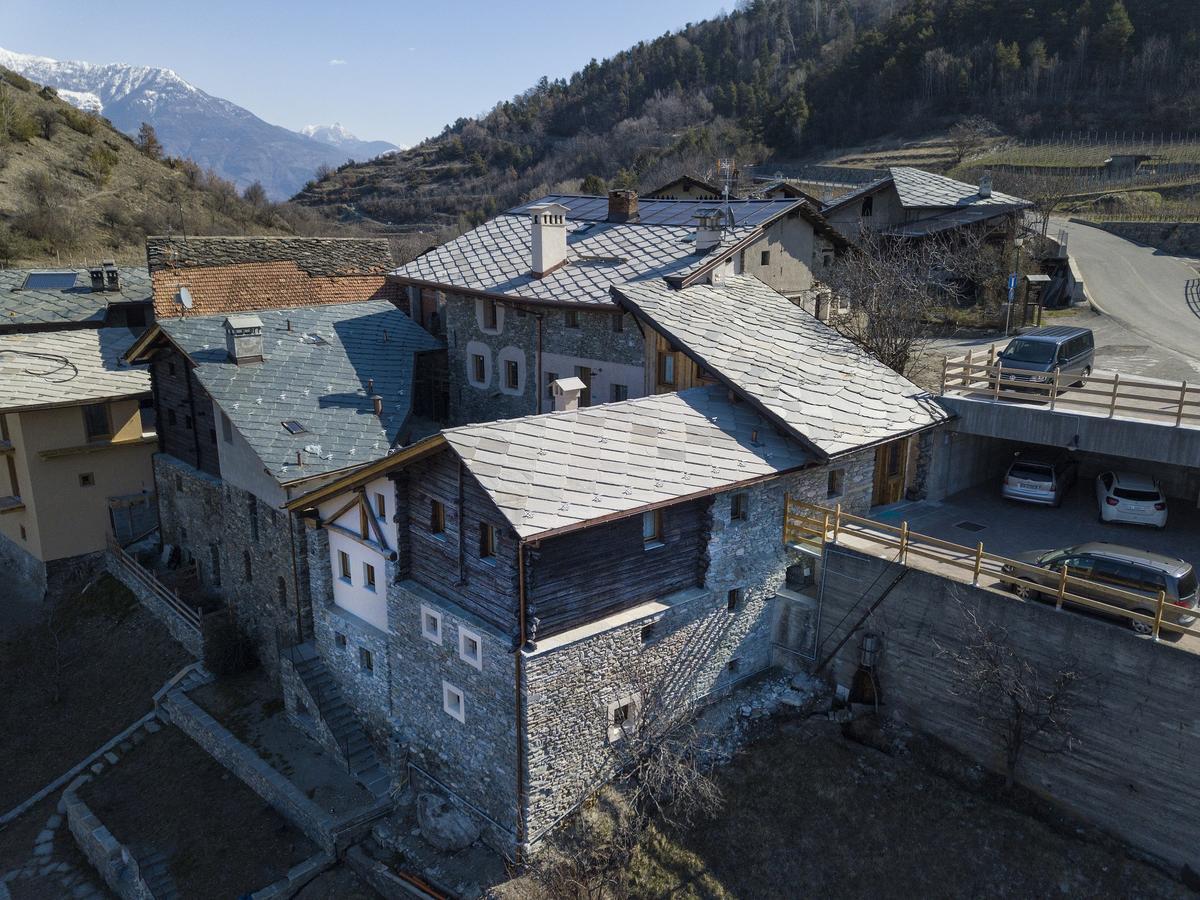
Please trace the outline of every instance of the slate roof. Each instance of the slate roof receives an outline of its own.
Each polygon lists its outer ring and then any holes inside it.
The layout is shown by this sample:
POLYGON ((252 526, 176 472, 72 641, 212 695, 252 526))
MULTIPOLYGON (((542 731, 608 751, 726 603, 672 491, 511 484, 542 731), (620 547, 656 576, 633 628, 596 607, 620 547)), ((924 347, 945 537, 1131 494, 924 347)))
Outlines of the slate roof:
POLYGON ((151 282, 146 267, 122 267, 120 271, 121 291, 92 292, 88 269, 0 269, 0 326, 35 326, 62 327, 68 325, 99 327, 105 321, 107 306, 118 303, 148 303, 151 299, 151 282), (64 290, 28 289, 22 288, 29 274, 47 271, 73 271, 76 275, 75 286, 64 290))
MULTIPOLYGON (((895 186, 901 204, 904 208, 991 209, 987 215, 975 214, 974 221, 997 215, 1008 209, 1022 209, 1031 205, 1030 201, 995 191, 987 198, 979 197, 978 186, 913 167, 891 167, 887 176, 834 199, 823 207, 822 212, 828 213, 891 184, 895 186)), ((952 223, 945 227, 956 227, 952 223)))
POLYGON ((678 187, 686 189, 693 189, 706 192, 717 198, 721 198, 724 191, 723 187, 711 183, 685 173, 647 192, 640 197, 640 201, 647 199, 657 199, 659 195, 663 195, 678 187))
MULTIPOLYGON (((714 207, 714 200, 686 199, 671 200, 639 197, 636 225, 669 225, 694 228, 696 212, 700 209, 714 207)), ((528 207, 549 202, 561 203, 569 209, 568 218, 580 221, 605 222, 608 214, 608 197, 587 195, 552 194, 510 210, 506 214, 528 217, 528 207)), ((728 204, 733 213, 735 227, 763 225, 795 207, 795 201, 790 199, 731 199, 728 204)))
POLYGON ((771 414, 782 426, 826 455, 837 455, 922 429, 948 418, 948 413, 925 391, 899 375, 781 295, 751 276, 730 276, 722 286, 698 285, 676 291, 658 283, 645 282, 616 286, 613 291, 658 331, 745 397, 771 414))
POLYGON ((445 430, 444 437, 521 537, 528 538, 564 529, 607 516, 615 516, 801 467, 814 461, 813 455, 775 431, 749 404, 731 402, 724 388, 704 387, 597 406, 445 430))
POLYGON ((99 328, 95 329, 0 335, 0 412, 65 406, 146 394, 151 391, 150 376, 145 366, 129 366, 121 358, 135 340, 135 335, 125 328, 99 328))
POLYGON ((238 366, 227 357, 223 315, 159 321, 156 326, 196 364, 196 377, 277 480, 283 483, 382 457, 400 435, 412 409, 414 353, 438 348, 442 345, 389 302, 369 302, 257 311, 263 323, 264 361, 238 366), (383 397, 383 419, 375 417, 367 381, 374 378, 373 392, 383 397), (306 432, 292 435, 282 427, 284 421, 300 421, 306 432), (296 467, 297 450, 303 455, 304 467, 296 467))

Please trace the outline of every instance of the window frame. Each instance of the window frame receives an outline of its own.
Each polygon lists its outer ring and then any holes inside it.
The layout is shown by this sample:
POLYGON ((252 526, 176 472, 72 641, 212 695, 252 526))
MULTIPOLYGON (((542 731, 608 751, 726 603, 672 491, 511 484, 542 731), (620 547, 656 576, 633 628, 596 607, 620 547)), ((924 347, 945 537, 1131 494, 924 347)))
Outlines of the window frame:
POLYGON ((85 435, 87 442, 98 442, 111 439, 113 435, 111 412, 108 403, 92 403, 81 405, 85 435), (104 430, 93 432, 92 427, 93 423, 89 416, 97 411, 103 414, 104 422, 104 430))
POLYGON ((460 625, 458 629, 458 654, 461 659, 481 672, 483 667, 482 652, 483 645, 481 635, 473 630, 460 625), (466 652, 466 645, 468 641, 473 641, 476 648, 474 658, 466 652))
POLYGON ((760 267, 765 267, 771 265, 771 251, 768 249, 760 251, 760 267))
POLYGON ((499 330, 499 317, 498 306, 495 300, 483 298, 482 303, 482 330, 491 332, 495 332, 499 330))
POLYGON ((833 499, 845 496, 845 480, 846 470, 843 468, 832 468, 828 470, 827 479, 827 490, 826 499, 833 499))
POLYGON ((623 402, 629 399, 628 394, 628 385, 616 382, 610 383, 610 402, 623 402))
POLYGON ((660 350, 658 356, 657 374, 659 383, 663 385, 674 387, 677 382, 677 363, 675 351, 665 350, 660 350))
POLYGON ((382 492, 374 492, 373 497, 375 501, 373 510, 377 519, 382 520, 386 520, 387 513, 386 502, 386 495, 382 492))
POLYGON ((609 702, 607 713, 607 742, 611 744, 619 742, 634 733, 639 726, 642 709, 642 701, 640 693, 634 693, 609 702), (618 713, 623 711, 627 711, 618 719, 618 713))
POLYGON ((612 329, 613 333, 622 333, 625 331, 624 322, 624 312, 618 311, 612 314, 612 329))
POLYGON ((373 593, 377 591, 376 569, 374 565, 364 560, 362 564, 363 566, 363 588, 373 593))
POLYGON ((443 679, 442 684, 442 704, 444 712, 461 723, 465 723, 465 691, 443 679), (451 697, 456 698, 457 704, 451 704, 451 697))
POLYGON ((743 490, 732 492, 730 500, 730 521, 747 521, 749 517, 749 504, 750 499, 748 491, 743 490))
POLYGON ((353 585, 351 563, 349 554, 345 550, 337 549, 338 573, 338 579, 349 585, 353 585))
POLYGON ((486 359, 485 355, 480 353, 471 353, 472 374, 474 382, 478 385, 487 385, 487 375, 486 359))
POLYGON ((443 644, 444 624, 444 618, 441 612, 422 603, 419 608, 420 617, 419 628, 422 636, 426 639, 439 645, 443 644), (426 628, 428 618, 436 622, 436 628, 432 631, 426 628))
POLYGON ((508 359, 503 360, 504 366, 504 383, 506 387, 511 390, 518 390, 520 386, 520 368, 519 364, 516 360, 508 359))
POLYGON ((445 503, 435 498, 430 498, 430 519, 429 521, 430 533, 436 536, 440 536, 443 541, 446 530, 445 503))
POLYGON ((642 512, 642 537, 644 549, 648 550, 663 546, 663 517, 661 507, 642 512), (649 522, 650 528, 646 528, 649 522))
POLYGON ((358 652, 359 670, 363 672, 374 674, 373 655, 370 649, 359 645, 358 652))
POLYGON ((571 329, 576 329, 581 328, 578 309, 569 308, 564 311, 564 327, 571 329))
POLYGON ((478 552, 480 560, 493 565, 497 555, 498 538, 496 525, 481 520, 479 524, 479 533, 478 552))
POLYGON ((737 612, 744 602, 744 588, 740 587, 731 588, 727 593, 727 611, 731 613, 737 612))

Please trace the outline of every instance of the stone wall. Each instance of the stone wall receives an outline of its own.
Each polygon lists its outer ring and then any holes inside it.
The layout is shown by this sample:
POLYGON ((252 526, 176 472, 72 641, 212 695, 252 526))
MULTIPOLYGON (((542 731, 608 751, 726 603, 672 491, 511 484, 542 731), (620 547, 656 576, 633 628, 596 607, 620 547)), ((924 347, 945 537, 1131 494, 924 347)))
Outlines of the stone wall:
POLYGON ((1170 254, 1195 257, 1200 256, 1200 223, 1144 222, 1130 222, 1112 221, 1096 222, 1085 219, 1073 219, 1069 220, 1104 230, 1130 241, 1151 246, 1170 254))
POLYGON ((0 578, 5 586, 5 602, 0 605, 0 636, 37 622, 43 613, 46 593, 46 567, 42 562, 6 535, 0 533, 0 578))
MULTIPOLYGON (((1137 637, 1120 623, 1036 602, 1020 602, 1010 595, 953 582, 935 575, 911 570, 865 627, 883 637, 878 676, 887 714, 944 740, 989 768, 1000 769, 1002 760, 997 738, 981 724, 978 707, 952 692, 957 678, 941 647, 960 647, 964 639, 963 611, 971 611, 983 624, 1000 626, 1019 655, 1050 674, 1069 666, 1083 673, 1082 697, 1074 706, 1072 723, 1075 738, 1068 752, 1048 756, 1027 751, 1018 771, 1018 782, 1093 824, 1172 864, 1200 867, 1200 809, 1195 802, 1194 762, 1200 751, 1200 729, 1196 729, 1195 698, 1200 690, 1200 655, 1166 641, 1158 643, 1137 637)), ((827 550, 822 595, 822 640, 837 639, 849 625, 835 626, 856 603, 864 612, 869 601, 858 602, 888 580, 886 562, 841 548, 827 550)), ((860 643, 856 636, 840 651, 833 669, 840 683, 848 685, 855 669, 860 643)))
POLYGON ((79 848, 112 891, 123 900, 154 900, 154 895, 141 875, 137 861, 125 846, 118 841, 74 791, 67 791, 64 796, 68 826, 79 848))
POLYGON ((285 512, 272 507, 250 494, 166 454, 157 454, 154 459, 162 542, 180 547, 186 560, 196 559, 204 588, 223 599, 232 610, 238 624, 254 639, 264 666, 274 674, 277 670, 278 646, 301 642, 311 636, 312 611, 307 574, 306 529, 285 512), (295 538, 295 566, 293 570, 292 533, 295 538), (300 593, 297 612, 297 585, 300 593))
POLYGON ((128 588, 145 608, 166 627, 171 636, 187 650, 195 659, 203 659, 204 647, 203 635, 189 624, 160 597, 140 580, 127 571, 124 565, 112 553, 105 553, 105 565, 108 572, 128 588))

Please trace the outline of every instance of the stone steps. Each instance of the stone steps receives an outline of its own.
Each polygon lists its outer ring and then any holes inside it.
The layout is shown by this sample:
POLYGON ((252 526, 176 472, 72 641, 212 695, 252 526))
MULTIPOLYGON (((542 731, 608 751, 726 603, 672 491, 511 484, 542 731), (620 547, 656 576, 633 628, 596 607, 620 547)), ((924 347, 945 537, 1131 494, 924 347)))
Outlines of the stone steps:
POLYGON ((137 861, 142 878, 155 900, 177 900, 179 894, 170 872, 169 865, 169 859, 162 853, 158 851, 152 851, 137 861))

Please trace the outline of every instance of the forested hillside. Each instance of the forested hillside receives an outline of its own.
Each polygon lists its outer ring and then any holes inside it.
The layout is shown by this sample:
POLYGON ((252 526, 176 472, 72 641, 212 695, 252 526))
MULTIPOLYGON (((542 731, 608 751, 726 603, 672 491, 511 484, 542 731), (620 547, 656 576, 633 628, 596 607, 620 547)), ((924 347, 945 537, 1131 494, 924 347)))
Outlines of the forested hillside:
POLYGON ((742 164, 803 158, 879 137, 929 134, 968 114, 982 114, 1010 133, 1025 136, 1066 129, 1118 127, 1177 131, 1200 126, 1200 1, 1171 0, 751 0, 727 15, 642 43, 603 62, 591 61, 567 80, 546 80, 476 119, 459 119, 434 138, 397 155, 343 168, 302 191, 297 201, 355 218, 393 226, 470 225, 530 194, 591 176, 588 186, 649 185, 685 170, 704 174, 718 156, 733 156, 742 164))

